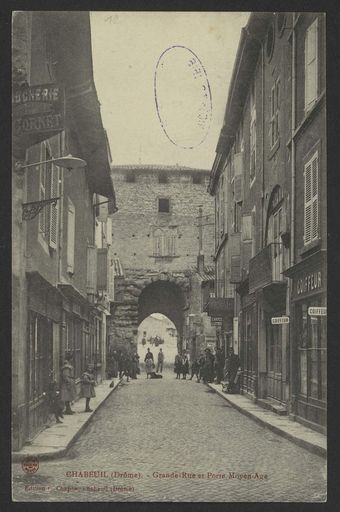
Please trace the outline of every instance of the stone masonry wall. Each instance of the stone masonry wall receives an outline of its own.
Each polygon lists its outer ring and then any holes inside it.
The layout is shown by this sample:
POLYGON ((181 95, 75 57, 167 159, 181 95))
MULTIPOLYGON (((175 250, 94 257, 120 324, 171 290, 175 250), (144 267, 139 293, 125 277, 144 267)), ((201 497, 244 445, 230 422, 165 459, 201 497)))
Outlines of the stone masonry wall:
POLYGON ((203 248, 206 264, 212 264, 212 257, 214 250, 214 204, 213 199, 207 192, 207 187, 209 171, 196 171, 202 178, 202 184, 194 184, 192 180, 192 172, 175 168, 165 172, 169 183, 163 184, 158 182, 159 170, 151 168, 141 169, 136 166, 134 172, 136 183, 126 183, 125 178, 128 173, 125 169, 113 169, 113 178, 119 211, 112 216, 113 234, 113 244, 115 256, 119 257, 124 269, 175 270, 184 270, 195 266, 199 247, 197 221, 199 204, 203 206, 203 224, 211 224, 203 226, 203 248), (176 245, 176 256, 172 258, 153 258, 154 250, 153 230, 158 226, 167 227, 177 234, 176 245), (170 213, 158 213, 158 198, 168 198, 170 202, 170 213))

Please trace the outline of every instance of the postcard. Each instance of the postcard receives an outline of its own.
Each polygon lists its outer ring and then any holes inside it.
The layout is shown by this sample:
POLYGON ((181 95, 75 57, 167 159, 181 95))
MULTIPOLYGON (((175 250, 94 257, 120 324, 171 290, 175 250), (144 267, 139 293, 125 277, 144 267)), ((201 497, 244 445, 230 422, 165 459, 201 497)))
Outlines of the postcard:
POLYGON ((327 309, 326 16, 324 12, 21 11, 12 14, 12 475, 12 500, 18 502, 323 502, 327 501, 327 309))

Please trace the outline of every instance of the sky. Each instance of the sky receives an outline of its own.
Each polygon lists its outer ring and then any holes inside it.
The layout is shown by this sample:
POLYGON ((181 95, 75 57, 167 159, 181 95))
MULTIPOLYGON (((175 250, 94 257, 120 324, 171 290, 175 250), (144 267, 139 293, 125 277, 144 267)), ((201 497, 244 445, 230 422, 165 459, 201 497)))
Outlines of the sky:
POLYGON ((215 156, 216 145, 223 120, 230 80, 242 27, 246 25, 250 13, 233 12, 102 12, 91 12, 91 24, 94 76, 104 127, 107 131, 114 165, 147 164, 176 165, 211 169, 215 156))

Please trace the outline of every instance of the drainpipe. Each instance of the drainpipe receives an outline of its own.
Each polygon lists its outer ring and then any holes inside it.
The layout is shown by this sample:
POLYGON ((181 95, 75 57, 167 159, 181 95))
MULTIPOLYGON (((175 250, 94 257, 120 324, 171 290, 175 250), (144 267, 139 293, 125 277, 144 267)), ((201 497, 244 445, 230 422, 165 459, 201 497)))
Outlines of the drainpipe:
MULTIPOLYGON (((261 128, 262 132, 261 151, 262 160, 261 165, 261 208, 260 231, 260 250, 263 249, 265 241, 264 213, 265 195, 264 159, 264 143, 265 123, 264 114, 265 102, 264 85, 265 87, 264 78, 264 46, 261 40, 261 88, 262 92, 261 97, 261 128)), ((263 398, 263 385, 261 376, 264 372, 263 354, 266 349, 266 334, 263 335, 263 310, 261 306, 261 299, 258 291, 256 292, 257 314, 257 382, 255 388, 255 394, 256 398, 263 398)))
POLYGON ((261 108, 262 106, 262 149, 261 147, 262 153, 262 161, 261 166, 262 178, 261 209, 261 250, 264 246, 265 240, 264 231, 265 233, 264 224, 264 201, 265 197, 264 168, 264 135, 265 131, 264 112, 264 46, 261 42, 261 79, 262 97, 261 99, 262 103, 261 108))
MULTIPOLYGON (((296 126, 296 46, 295 23, 296 23, 295 12, 292 13, 292 56, 291 60, 292 72, 292 85, 291 94, 292 98, 291 113, 291 207, 290 230, 290 266, 293 266, 295 262, 295 145, 294 134, 296 126)), ((295 400, 294 363, 293 338, 293 332, 292 325, 290 322, 289 327, 289 380, 289 415, 295 415, 295 408, 294 404, 295 400)), ((291 306, 290 301, 292 282, 289 277, 287 289, 288 288, 287 312, 291 317, 291 306)))

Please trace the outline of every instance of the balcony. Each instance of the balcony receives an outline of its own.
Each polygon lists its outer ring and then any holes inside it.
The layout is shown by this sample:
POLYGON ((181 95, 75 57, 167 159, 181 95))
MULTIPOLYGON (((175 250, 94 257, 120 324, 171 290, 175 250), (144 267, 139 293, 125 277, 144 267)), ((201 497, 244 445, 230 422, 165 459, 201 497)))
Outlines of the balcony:
POLYGON ((267 246, 254 257, 249 260, 249 293, 253 293, 261 289, 265 289, 269 292, 278 291, 286 286, 286 279, 282 273, 285 268, 285 263, 284 259, 285 255, 284 247, 282 243, 272 243, 267 246))

